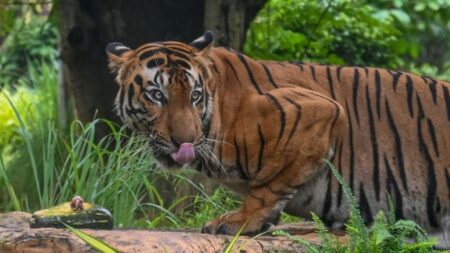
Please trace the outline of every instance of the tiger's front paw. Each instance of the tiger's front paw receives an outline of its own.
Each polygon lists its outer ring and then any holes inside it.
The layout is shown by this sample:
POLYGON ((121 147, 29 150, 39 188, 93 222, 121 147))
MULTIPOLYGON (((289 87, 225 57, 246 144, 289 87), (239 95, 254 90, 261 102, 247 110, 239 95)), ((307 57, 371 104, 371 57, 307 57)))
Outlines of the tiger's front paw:
POLYGON ((262 232, 268 229, 272 224, 264 223, 262 218, 255 215, 251 216, 245 215, 240 212, 231 212, 225 214, 218 218, 214 220, 209 222, 202 228, 201 233, 216 234, 222 234, 233 235, 237 234, 239 230, 243 227, 241 234, 244 235, 254 235, 258 233, 262 232))

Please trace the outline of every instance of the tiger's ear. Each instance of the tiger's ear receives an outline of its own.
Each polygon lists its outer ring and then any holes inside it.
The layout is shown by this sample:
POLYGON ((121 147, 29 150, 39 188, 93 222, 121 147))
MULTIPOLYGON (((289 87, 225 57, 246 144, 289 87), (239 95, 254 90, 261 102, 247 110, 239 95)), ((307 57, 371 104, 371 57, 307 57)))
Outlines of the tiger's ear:
POLYGON ((112 43, 108 43, 105 50, 107 54, 108 58, 108 67, 109 67, 111 71, 116 72, 120 68, 122 64, 128 60, 130 54, 129 53, 133 51, 130 48, 119 42, 110 42, 112 43))
POLYGON ((210 31, 206 31, 202 36, 196 39, 190 43, 190 45, 200 51, 202 51, 211 47, 214 42, 214 36, 212 32, 210 31))

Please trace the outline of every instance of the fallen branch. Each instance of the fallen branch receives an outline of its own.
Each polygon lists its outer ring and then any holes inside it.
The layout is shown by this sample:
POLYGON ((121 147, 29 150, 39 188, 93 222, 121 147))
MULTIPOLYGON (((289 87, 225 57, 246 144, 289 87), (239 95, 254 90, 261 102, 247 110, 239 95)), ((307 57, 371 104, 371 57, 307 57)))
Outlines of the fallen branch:
MULTIPOLYGON (((91 235, 118 249, 123 252, 223 252, 233 238, 229 236, 200 234, 196 231, 177 230, 171 231, 140 230, 132 229, 98 230, 85 229, 81 230, 91 235)), ((50 228, 30 229, 28 223, 31 214, 18 212, 0 214, 0 252, 96 252, 81 240, 67 230, 50 228)), ((246 252, 305 252, 304 247, 281 236, 261 236, 252 238, 241 235, 234 246, 232 252, 239 252, 239 248, 246 252)), ((301 235, 302 238, 314 243, 318 242, 317 236, 311 223, 299 223, 295 225, 276 227, 283 228, 301 235)))

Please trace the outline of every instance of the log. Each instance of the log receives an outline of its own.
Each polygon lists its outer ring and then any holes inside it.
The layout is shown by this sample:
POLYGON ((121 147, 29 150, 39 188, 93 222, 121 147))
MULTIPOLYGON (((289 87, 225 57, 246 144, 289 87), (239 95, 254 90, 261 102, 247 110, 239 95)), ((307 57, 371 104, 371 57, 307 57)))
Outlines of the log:
MULTIPOLYGON (((103 230, 81 229, 86 233, 98 238, 122 252, 223 252, 233 238, 232 236, 200 234, 197 230, 175 230, 169 231, 134 229, 125 229, 103 230)), ((97 252, 70 232, 64 229, 47 228, 29 229, 29 222, 30 214, 21 212, 14 212, 10 213, 0 214, 0 252, 56 252, 60 253, 97 252)), ((305 248, 283 236, 273 236, 263 235, 255 238, 240 236, 231 252, 305 252, 305 248)), ((286 229, 301 235, 302 238, 317 244, 319 241, 311 223, 304 222, 299 224, 276 227, 272 229, 286 229)))

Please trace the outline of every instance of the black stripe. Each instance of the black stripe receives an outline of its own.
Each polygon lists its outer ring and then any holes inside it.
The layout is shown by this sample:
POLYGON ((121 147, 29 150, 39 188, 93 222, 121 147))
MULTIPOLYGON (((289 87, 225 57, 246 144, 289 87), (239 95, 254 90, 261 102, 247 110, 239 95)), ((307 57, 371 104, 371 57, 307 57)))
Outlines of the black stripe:
POLYGON ((358 125, 358 127, 360 123, 359 120, 358 106, 357 102, 359 86, 359 72, 357 68, 355 68, 354 71, 353 91, 352 98, 353 104, 353 108, 355 113, 356 119, 358 125))
POLYGON ((303 73, 304 70, 304 66, 302 65, 305 65, 301 62, 289 62, 294 65, 295 65, 300 68, 303 73))
POLYGON ((128 87, 128 108, 133 109, 134 109, 133 104, 132 106, 132 101, 135 94, 134 88, 132 82, 128 87))
POLYGON ((187 49, 182 47, 178 45, 172 44, 168 43, 170 44, 162 43, 166 46, 168 46, 167 48, 172 51, 177 52, 181 54, 190 55, 192 55, 192 52, 187 49))
POLYGON ((372 146, 373 171, 373 173, 372 178, 377 200, 378 202, 380 199, 380 180, 379 169, 380 171, 379 164, 379 157, 378 150, 377 135, 375 127, 375 123, 373 117, 373 116, 369 91, 369 87, 367 85, 366 88, 366 96, 368 115, 368 122, 370 133, 370 138, 372 146))
POLYGON ((434 151, 435 149, 436 156, 440 157, 439 156, 439 150, 437 142, 435 133, 435 129, 432 121, 428 118, 427 119, 429 134, 430 134, 433 145, 434 151))
MULTIPOLYGON (((218 69, 215 63, 213 62, 212 66, 214 70, 217 74, 220 74, 218 69)), ((225 57, 224 59, 226 59, 225 57)))
POLYGON ((404 162, 402 148, 401 138, 398 131, 393 118, 387 98, 385 101, 386 112, 387 114, 388 124, 394 136, 395 145, 395 149, 398 166, 400 170, 400 175, 404 189, 408 192, 408 187, 406 175, 404 162))
POLYGON ((395 92, 398 84, 398 82, 402 74, 402 72, 394 71, 388 71, 388 73, 390 73, 392 75, 393 79, 393 88, 395 92))
POLYGON ((406 81, 407 97, 408 109, 411 117, 414 117, 413 104, 413 89, 412 80, 410 76, 408 75, 406 75, 406 81))
MULTIPOLYGON (((202 127, 203 125, 202 129, 205 136, 208 136, 210 132, 211 128, 212 121, 212 117, 207 117, 209 118, 202 118, 202 127)), ((207 109, 208 108, 204 109, 207 110, 207 109)), ((206 112, 205 115, 207 115, 206 112)))
POLYGON ((243 64, 245 68, 251 82, 255 88, 258 92, 259 94, 263 94, 253 75, 253 73, 250 68, 247 62, 242 54, 236 53, 236 54, 239 59, 243 64))
MULTIPOLYGON (((344 175, 342 173, 342 163, 343 145, 343 141, 341 141, 339 147, 338 151, 339 153, 338 164, 338 168, 340 175, 344 175)), ((342 202, 342 197, 343 189, 341 184, 338 184, 337 202, 337 207, 339 208, 342 202)))
POLYGON ((324 204, 322 210, 322 217, 324 217, 324 219, 327 215, 331 210, 330 210, 332 198, 331 197, 331 169, 328 169, 327 172, 327 177, 328 181, 327 185, 327 189, 325 197, 324 204))
POLYGON ((341 70, 345 67, 341 66, 338 66, 336 69, 337 74, 337 78, 340 83, 341 81, 341 70))
POLYGON ((143 79, 139 74, 135 76, 134 81, 134 82, 142 88, 143 84, 143 79))
POLYGON ((448 166, 445 170, 446 182, 447 182, 448 196, 449 201, 450 199, 450 175, 448 171, 449 171, 448 166))
POLYGON ((302 97, 304 97, 308 99, 311 99, 312 101, 312 97, 309 96, 305 94, 299 92, 295 90, 292 90, 291 92, 302 97))
POLYGON ((388 189, 389 194, 393 197, 391 191, 390 192, 391 187, 393 188, 395 200, 395 213, 396 219, 402 219, 404 218, 403 213, 403 202, 401 193, 392 171, 392 170, 386 157, 386 155, 384 155, 384 161, 386 169, 387 174, 386 177, 386 185, 388 189))
POLYGON ((332 78, 331 71, 330 67, 327 67, 327 76, 329 88, 331 92, 331 95, 333 99, 336 99, 333 86, 333 82, 332 78))
POLYGON ((378 70, 375 70, 375 79, 376 97, 376 104, 378 119, 380 119, 381 115, 380 101, 381 99, 381 81, 380 74, 378 70))
POLYGON ((156 87, 159 88, 160 86, 154 82, 149 80, 148 82, 147 80, 147 85, 150 86, 156 87))
POLYGON ((261 65, 262 65, 269 80, 269 81, 273 87, 274 86, 276 88, 280 87, 274 82, 274 81, 270 71, 267 67, 266 65, 261 63, 261 65))
MULTIPOLYGON (((436 197, 437 189, 437 182, 435 172, 434 163, 424 139, 422 132, 422 125, 421 127, 422 118, 418 116, 417 121, 417 132, 420 151, 423 155, 427 163, 427 189, 426 206, 428 219, 431 226, 436 227, 440 227, 436 220, 434 209, 436 197)), ((417 103, 421 106, 420 98, 417 95, 417 103)))
POLYGON ((245 165, 244 169, 246 173, 246 174, 250 179, 251 177, 251 176, 249 172, 250 170, 249 164, 248 153, 247 143, 245 138, 245 134, 243 138, 244 144, 243 142, 244 146, 244 159, 245 165))
POLYGON ((236 151, 236 160, 235 165, 236 163, 236 168, 239 174, 239 176, 241 179, 248 180, 249 178, 245 173, 242 168, 241 162, 240 159, 240 150, 236 140, 236 135, 234 138, 234 144, 236 151))
POLYGON ((186 61, 177 59, 178 60, 174 60, 174 63, 177 65, 189 70, 190 68, 191 70, 191 65, 187 62, 186 61))
MULTIPOLYGON (((119 93, 119 105, 117 105, 120 113, 121 118, 122 117, 124 116, 124 111, 123 111, 125 104, 124 106, 125 91, 122 86, 119 91, 120 95, 119 93)), ((130 87, 133 84, 129 84, 130 87)))
POLYGON ((159 53, 161 53, 161 51, 158 47, 157 49, 147 51, 143 53, 139 56, 139 60, 142 61, 159 53))
MULTIPOLYGON (((189 55, 191 55, 190 53, 184 52, 180 50, 175 49, 171 49, 164 47, 157 47, 157 48, 149 50, 139 55, 139 60, 142 61, 146 59, 154 56, 158 54, 162 54, 167 55, 176 56, 176 57, 184 59, 189 62, 189 55)), ((138 51, 138 54, 141 50, 142 52, 142 49, 138 51)))
POLYGON ((162 81, 161 83, 162 77, 161 79, 162 75, 162 71, 160 70, 159 70, 155 73, 154 77, 153 82, 159 85, 161 85, 162 81))
POLYGON ((190 56, 189 58, 190 53, 186 53, 179 50, 166 48, 162 48, 162 51, 168 55, 173 56, 184 59, 185 60, 188 62, 190 62, 190 56))
POLYGON ((315 67, 313 65, 309 65, 311 72, 312 75, 314 80, 317 81, 315 73, 315 67))
POLYGON ((433 79, 429 79, 431 80, 431 83, 429 83, 429 87, 432 97, 434 104, 437 104, 437 81, 433 79))
POLYGON ((362 215, 367 224, 371 224, 373 222, 373 218, 369 203, 366 196, 363 185, 361 182, 360 186, 359 199, 359 203, 362 215))
POLYGON ((258 136, 259 134, 260 147, 258 157, 258 161, 257 174, 262 168, 262 161, 264 156, 265 140, 263 133, 261 129, 261 127, 258 123, 258 136))
POLYGON ((273 103, 278 109, 280 112, 280 124, 281 124, 280 128, 281 128, 278 136, 277 143, 278 144, 284 132, 285 127, 286 123, 286 114, 278 100, 272 95, 268 93, 267 96, 273 103))
POLYGON ((301 118, 302 109, 301 105, 297 104, 296 102, 292 100, 287 97, 284 97, 288 102, 296 107, 297 111, 296 117, 290 133, 288 137, 288 142, 292 137, 296 130, 299 122, 301 118))
MULTIPOLYGON (((350 148, 349 152, 350 156, 350 162, 349 171, 350 169, 349 175, 350 187, 353 192, 354 186, 354 177, 355 163, 354 152, 353 133, 353 129, 351 119, 349 114, 348 114, 349 130, 349 142, 350 148)), ((346 109, 348 113, 349 110, 349 109, 347 101, 345 101, 346 109)))
POLYGON ((334 129, 336 122, 337 124, 337 119, 338 119, 340 114, 340 110, 338 105, 337 103, 333 103, 334 106, 336 110, 336 114, 334 115, 332 123, 330 129, 330 137, 329 135, 330 141, 332 136, 333 130, 334 129))
POLYGON ((265 199, 263 197, 259 197, 255 195, 255 194, 250 191, 249 190, 248 195, 257 200, 258 200, 260 206, 263 206, 261 207, 265 206, 265 199))
POLYGON ((129 116, 131 117, 136 121, 140 120, 137 117, 139 116, 136 114, 145 114, 147 111, 145 109, 141 108, 137 108, 133 107, 132 101, 135 95, 135 91, 133 85, 135 84, 130 84, 128 87, 128 108, 125 110, 128 115, 129 116))
POLYGON ((447 116, 449 122, 450 120, 450 94, 449 90, 446 86, 442 85, 444 95, 444 99, 446 104, 447 116))
POLYGON ((236 71, 234 67, 231 63, 227 58, 224 58, 225 63, 230 67, 232 71, 236 78, 239 82, 241 85, 240 81, 241 83, 239 76, 236 71))
POLYGON ((364 69, 365 73, 366 85, 368 83, 369 79, 369 69, 366 67, 361 67, 364 69))
POLYGON ((166 61, 162 58, 154 58, 156 59, 149 60, 146 65, 148 69, 158 67, 164 64, 165 62, 166 61))
POLYGON ((425 116, 424 110, 419 96, 417 94, 416 96, 418 108, 418 117, 421 119, 423 119, 425 116))

